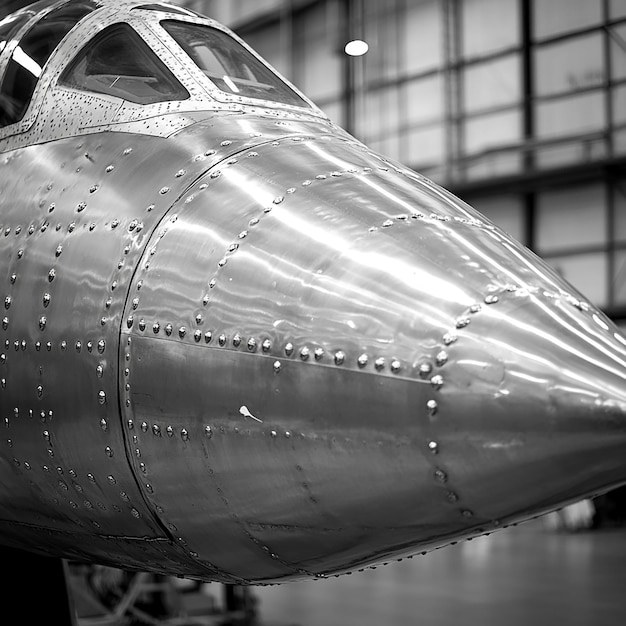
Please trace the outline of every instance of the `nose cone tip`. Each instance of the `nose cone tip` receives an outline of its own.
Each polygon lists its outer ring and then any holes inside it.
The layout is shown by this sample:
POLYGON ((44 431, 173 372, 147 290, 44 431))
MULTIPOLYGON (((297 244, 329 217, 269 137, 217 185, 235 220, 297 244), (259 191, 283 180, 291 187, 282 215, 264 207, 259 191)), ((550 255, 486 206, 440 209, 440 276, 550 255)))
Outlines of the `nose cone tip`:
POLYGON ((518 289, 502 293, 496 303, 473 316, 450 352, 445 396, 439 403, 440 451, 446 450, 444 467, 457 482, 457 488, 484 519, 521 518, 555 508, 561 504, 604 491, 626 482, 626 354, 622 332, 598 311, 568 297, 518 289))

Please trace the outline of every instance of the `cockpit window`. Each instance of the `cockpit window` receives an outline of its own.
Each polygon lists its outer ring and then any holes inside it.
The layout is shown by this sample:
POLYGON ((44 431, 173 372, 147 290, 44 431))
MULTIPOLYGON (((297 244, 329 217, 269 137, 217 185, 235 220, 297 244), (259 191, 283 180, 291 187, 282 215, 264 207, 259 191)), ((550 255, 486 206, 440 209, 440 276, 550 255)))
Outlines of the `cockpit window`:
POLYGON ((133 29, 125 23, 118 23, 107 28, 81 50, 60 77, 59 83, 73 88, 110 95, 141 104, 147 104, 188 99, 190 95, 165 65, 133 29))
POLYGON ((223 31, 203 25, 166 19, 160 23, 165 29, 212 82, 216 87, 227 94, 271 101, 286 104, 310 108, 309 104, 305 101, 276 75, 233 38, 223 31))
POLYGON ((19 122, 23 117, 28 107, 43 68, 52 53, 67 34, 83 17, 95 9, 97 5, 91 0, 75 0, 49 13, 34 25, 23 37, 10 58, 0 89, 0 127, 19 122))
POLYGON ((0 54, 6 46, 14 37, 20 29, 32 16, 28 14, 23 14, 21 15, 13 15, 9 16, 0 22, 0 54))

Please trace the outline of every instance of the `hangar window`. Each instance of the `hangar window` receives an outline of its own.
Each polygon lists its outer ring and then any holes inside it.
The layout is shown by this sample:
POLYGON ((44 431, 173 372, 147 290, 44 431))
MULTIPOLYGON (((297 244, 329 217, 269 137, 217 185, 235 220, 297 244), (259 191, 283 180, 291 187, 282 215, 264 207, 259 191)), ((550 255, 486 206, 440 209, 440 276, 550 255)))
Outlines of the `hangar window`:
POLYGON ((96 4, 89 0, 75 0, 49 13, 39 21, 27 32, 13 51, 0 87, 0 127, 19 122, 24 117, 44 66, 58 45, 72 28, 86 15, 96 8, 96 4))
POLYGON ((284 104, 310 108, 308 104, 273 72, 243 46, 225 32, 203 25, 171 20, 160 22, 164 28, 218 89, 230 95, 273 101, 284 104))
POLYGON ((140 104, 149 104, 166 101, 184 100, 190 97, 188 92, 150 48, 130 26, 124 23, 119 23, 105 29, 82 49, 62 74, 59 83, 70 87, 114 96, 140 104))

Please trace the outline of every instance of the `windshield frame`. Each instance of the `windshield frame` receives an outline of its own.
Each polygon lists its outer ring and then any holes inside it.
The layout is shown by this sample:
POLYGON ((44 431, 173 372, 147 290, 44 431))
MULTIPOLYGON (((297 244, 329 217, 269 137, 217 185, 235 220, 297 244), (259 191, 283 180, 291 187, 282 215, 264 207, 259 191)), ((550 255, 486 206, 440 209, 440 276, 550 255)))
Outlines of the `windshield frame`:
POLYGON ((170 13, 166 16, 162 14, 155 17, 150 23, 157 36, 197 82, 201 84, 211 98, 218 102, 229 105, 237 104, 266 109, 280 109, 327 119, 326 115, 304 94, 270 65, 244 41, 229 29, 211 19, 198 17, 174 15, 170 13), (279 81, 283 83, 299 97, 307 106, 284 103, 266 99, 230 94, 217 87, 161 24, 164 21, 172 21, 206 27, 220 31, 241 46, 250 54, 279 81))

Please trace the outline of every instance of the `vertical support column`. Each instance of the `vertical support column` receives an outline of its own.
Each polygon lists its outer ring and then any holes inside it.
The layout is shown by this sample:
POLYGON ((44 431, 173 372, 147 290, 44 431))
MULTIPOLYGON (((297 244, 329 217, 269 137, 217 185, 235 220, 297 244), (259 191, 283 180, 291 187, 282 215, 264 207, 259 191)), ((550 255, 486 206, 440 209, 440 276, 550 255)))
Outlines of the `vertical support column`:
POLYGON ((458 69, 459 52, 461 44, 461 35, 459 25, 459 2, 455 0, 443 0, 442 7, 444 58, 443 68, 444 72, 444 108, 445 130, 445 153, 444 158, 445 178, 451 180, 458 179, 459 173, 455 165, 459 163, 459 158, 462 148, 461 136, 459 126, 460 94, 459 90, 458 69))
MULTIPOLYGON (((526 176, 535 169, 535 156, 534 151, 531 147, 534 136, 533 86, 532 31, 532 0, 519 0, 522 54, 521 65, 522 119, 522 130, 524 142, 524 147, 522 156, 523 162, 523 171, 526 176)), ((525 224, 525 245, 534 250, 536 239, 536 192, 532 190, 524 193, 522 199, 524 208, 525 224)))

